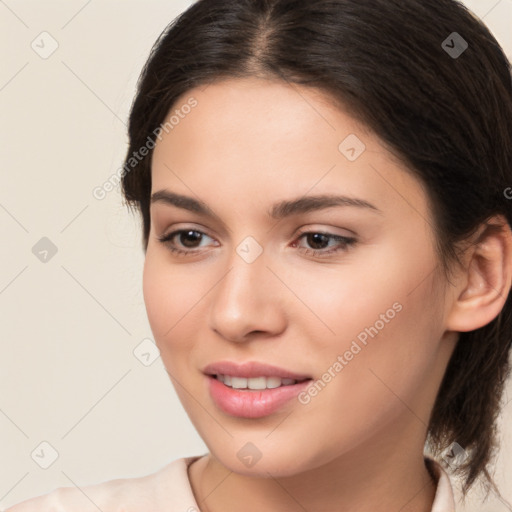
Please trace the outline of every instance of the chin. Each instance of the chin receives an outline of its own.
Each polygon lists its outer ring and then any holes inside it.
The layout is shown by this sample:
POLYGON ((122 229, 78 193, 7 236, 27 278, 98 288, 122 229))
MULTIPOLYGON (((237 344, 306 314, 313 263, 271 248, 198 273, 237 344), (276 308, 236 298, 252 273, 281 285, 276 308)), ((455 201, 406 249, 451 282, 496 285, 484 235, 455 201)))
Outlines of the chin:
POLYGON ((314 460, 313 456, 300 453, 296 446, 292 446, 287 450, 283 450, 282 444, 279 448, 274 446, 256 448, 257 442, 253 444, 248 441, 243 443, 236 442, 236 446, 221 448, 221 456, 211 449, 210 452, 218 461, 222 465, 229 470, 240 475, 255 477, 268 478, 270 475, 274 477, 287 477, 295 475, 321 465, 327 461, 323 459, 314 460), (226 451, 230 451, 233 449, 233 454, 229 456, 226 455, 226 451))

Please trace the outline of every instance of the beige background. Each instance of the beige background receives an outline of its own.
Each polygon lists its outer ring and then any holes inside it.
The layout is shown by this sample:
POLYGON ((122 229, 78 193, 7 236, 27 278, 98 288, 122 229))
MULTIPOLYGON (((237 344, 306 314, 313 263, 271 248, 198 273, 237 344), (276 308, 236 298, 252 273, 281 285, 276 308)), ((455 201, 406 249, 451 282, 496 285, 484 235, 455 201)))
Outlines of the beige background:
MULTIPOLYGON (((143 257, 139 221, 124 208, 117 188, 100 201, 93 197, 92 190, 106 181, 120 167, 127 144, 125 123, 139 73, 153 43, 169 21, 192 3, 187 1, 68 0, 64 1, 0 0, 1 63, 0 92, 2 154, 0 200, 0 320, 2 356, 0 362, 0 509, 60 486, 85 485, 116 478, 149 474, 178 457, 203 453, 207 450, 179 403, 159 357, 148 367, 134 355, 146 352, 151 335, 141 291, 143 257), (55 256, 49 251, 46 262, 41 262, 31 250, 45 236, 57 249, 55 256), (58 43, 56 51, 44 60, 31 46, 32 42, 41 54, 58 43), (46 470, 39 466, 52 463, 52 448, 40 444, 47 441, 59 456, 46 470)), ((486 22, 512 58, 512 0, 469 0, 465 2, 486 22)), ((512 399, 502 412, 503 438, 495 475, 505 497, 512 502, 512 399)), ((504 504, 493 498, 486 506, 474 505, 474 495, 464 511, 508 511, 504 504)), ((512 398, 512 386, 509 382, 507 397, 512 398)))

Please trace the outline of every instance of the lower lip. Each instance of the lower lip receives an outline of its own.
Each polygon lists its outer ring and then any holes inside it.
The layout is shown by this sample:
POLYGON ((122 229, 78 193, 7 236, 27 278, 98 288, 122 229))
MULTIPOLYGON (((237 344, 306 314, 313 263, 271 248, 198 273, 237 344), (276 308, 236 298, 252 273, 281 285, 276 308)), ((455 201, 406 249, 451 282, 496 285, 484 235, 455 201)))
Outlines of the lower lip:
POLYGON ((234 389, 225 385, 213 376, 206 376, 208 380, 210 395, 217 406, 225 413, 233 416, 245 418, 258 418, 270 415, 275 412, 288 402, 295 397, 308 386, 311 380, 304 381, 293 385, 281 386, 277 388, 260 390, 242 390, 234 389))

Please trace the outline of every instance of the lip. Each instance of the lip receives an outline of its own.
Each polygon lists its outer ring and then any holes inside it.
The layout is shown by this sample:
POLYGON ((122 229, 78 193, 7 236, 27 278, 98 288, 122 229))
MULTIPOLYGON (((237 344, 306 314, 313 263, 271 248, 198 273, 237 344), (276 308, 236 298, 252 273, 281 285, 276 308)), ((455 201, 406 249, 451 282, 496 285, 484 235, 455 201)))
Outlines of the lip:
POLYGON ((299 374, 283 368, 268 364, 251 361, 243 363, 237 363, 229 361, 220 361, 208 365, 202 369, 203 373, 210 376, 220 374, 247 378, 264 376, 269 377, 273 376, 283 378, 288 378, 299 381, 312 378, 312 376, 304 374, 299 374))
POLYGON ((261 390, 240 390, 231 388, 211 375, 206 375, 207 385, 209 393, 213 401, 222 412, 235 417, 252 419, 264 417, 270 415, 278 410, 295 397, 309 385, 312 380, 306 380, 292 385, 282 386, 277 388, 261 390))

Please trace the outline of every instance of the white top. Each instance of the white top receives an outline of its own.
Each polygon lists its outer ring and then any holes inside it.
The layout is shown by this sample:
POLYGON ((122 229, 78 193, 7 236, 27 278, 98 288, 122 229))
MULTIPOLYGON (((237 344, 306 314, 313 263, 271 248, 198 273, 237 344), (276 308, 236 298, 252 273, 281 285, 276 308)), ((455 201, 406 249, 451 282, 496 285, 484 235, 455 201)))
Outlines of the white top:
MULTIPOLYGON (((112 480, 98 484, 78 488, 74 487, 62 487, 41 496, 29 499, 9 508, 4 512, 96 512, 100 511, 105 512, 201 512, 194 496, 188 476, 187 468, 190 464, 205 455, 200 455, 175 460, 156 472, 143 477, 112 480)), ((437 479, 437 488, 431 512, 455 512, 454 495, 449 477, 440 464, 429 458, 430 465, 437 479)))

